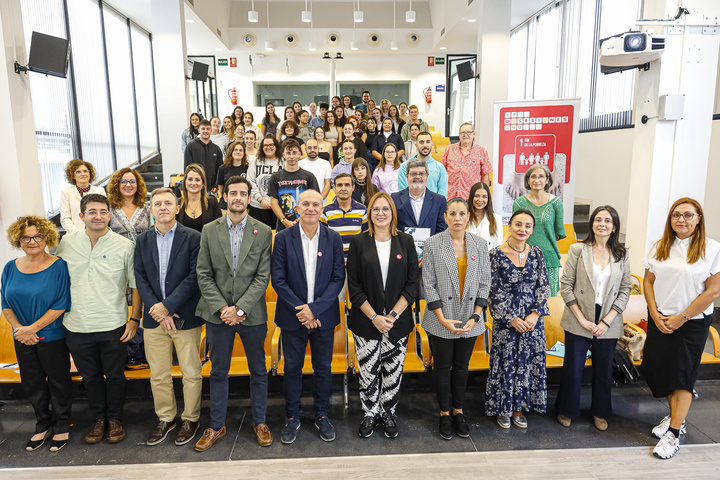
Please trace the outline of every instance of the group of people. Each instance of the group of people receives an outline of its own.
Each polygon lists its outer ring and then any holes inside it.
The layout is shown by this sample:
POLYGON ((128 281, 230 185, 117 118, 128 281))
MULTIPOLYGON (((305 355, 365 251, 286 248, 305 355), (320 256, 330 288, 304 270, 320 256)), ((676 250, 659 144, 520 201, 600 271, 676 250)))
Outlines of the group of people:
MULTIPOLYGON (((142 325, 158 424, 146 442, 156 446, 178 425, 177 446, 193 441, 199 428, 201 389, 200 331, 205 325, 210 361, 210 423, 194 447, 203 452, 226 434, 228 376, 236 333, 241 338, 248 361, 253 428, 260 446, 272 445, 274 438, 266 423, 267 377, 265 342, 268 318, 265 292, 270 282, 277 293, 274 323, 282 332, 286 421, 280 433, 282 444, 294 443, 301 424, 302 370, 309 342, 313 369, 313 419, 322 440, 333 441, 336 433, 329 416, 334 329, 340 322, 339 301, 349 300, 348 327, 355 337, 363 418, 357 432, 368 438, 380 424, 388 439, 398 436, 397 410, 408 338, 414 327, 412 307, 421 297, 427 301, 422 322, 431 342, 440 434, 444 439, 471 434, 463 409, 469 365, 477 337, 486 331, 486 309, 493 318, 485 410, 503 428, 528 428, 526 413, 547 411, 544 317, 549 314, 548 299, 560 292, 566 305, 562 320, 567 345, 561 384, 555 404, 559 422, 567 428, 579 414, 580 386, 587 350, 593 351, 592 413, 597 430, 607 430, 611 409, 612 360, 631 286, 628 253, 619 241, 620 219, 613 206, 599 206, 589 218, 589 239, 571 246, 561 276, 557 240, 564 237, 561 200, 547 192, 553 181, 546 165, 534 165, 525 174, 526 195, 516 199, 505 240, 502 219, 493 211, 486 150, 472 142, 474 127, 466 123, 460 127, 460 142, 447 148, 441 163, 431 158, 432 136, 418 132, 416 156, 398 164, 401 148, 388 140, 373 176, 391 165, 398 171, 397 181, 381 179, 382 189, 369 188, 372 169, 364 158, 356 158, 356 141, 348 138, 341 142, 342 161, 329 170, 314 138, 301 143, 291 134, 281 142, 271 131, 263 132, 255 161, 246 161, 253 135, 229 144, 220 184, 209 186, 210 164, 200 161, 187 165, 180 200, 171 188, 156 188, 145 205, 147 192, 141 176, 127 168, 114 173, 106 191, 91 186, 95 173, 90 163, 73 159, 66 172, 72 186, 63 191, 62 224, 67 232, 61 242, 55 225, 42 217, 21 217, 7 230, 11 246, 24 250, 25 256, 7 263, 2 275, 2 309, 13 328, 22 381, 37 416, 36 430, 26 449, 35 450, 49 438, 55 451, 67 443, 72 395, 68 358, 70 352, 85 384, 95 423, 85 437, 87 443, 120 442, 125 436, 123 422, 125 345, 142 325), (171 375, 174 349, 183 375, 183 408, 179 423, 171 375), (325 201, 332 186, 335 198, 325 201), (46 252, 57 245, 56 256, 46 252)), ((651 319, 642 370, 655 396, 667 396, 671 413, 651 432, 660 438, 654 455, 668 459, 678 450, 714 302, 720 293, 720 244, 706 237, 701 206, 694 199, 682 198, 671 207, 663 237, 653 245, 645 260, 645 293, 651 319)), ((209 147, 195 140, 188 145, 187 153, 209 147)), ((201 139, 211 129, 200 120, 201 139)))

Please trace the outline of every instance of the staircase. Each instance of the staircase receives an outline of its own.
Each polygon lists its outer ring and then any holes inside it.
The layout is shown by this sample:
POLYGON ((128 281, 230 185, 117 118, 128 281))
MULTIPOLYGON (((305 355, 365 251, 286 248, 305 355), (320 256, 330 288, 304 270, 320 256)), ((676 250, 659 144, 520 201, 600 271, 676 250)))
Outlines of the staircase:
POLYGON ((162 160, 161 155, 155 158, 137 168, 138 173, 140 173, 146 185, 148 197, 147 198, 149 202, 151 192, 155 189, 163 186, 163 179, 162 160))

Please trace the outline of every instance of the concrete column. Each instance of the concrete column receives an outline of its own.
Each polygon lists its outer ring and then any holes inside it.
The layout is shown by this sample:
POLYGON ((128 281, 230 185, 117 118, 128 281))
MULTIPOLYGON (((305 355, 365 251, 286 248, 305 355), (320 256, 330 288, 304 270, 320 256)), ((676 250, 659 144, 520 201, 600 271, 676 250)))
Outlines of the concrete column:
MULTIPOLYGON (((715 97, 720 41, 720 34, 704 33, 701 26, 675 26, 671 29, 665 28, 665 52, 659 61, 653 62, 649 70, 639 72, 636 83, 634 132, 626 242, 632 249, 631 266, 634 273, 642 274, 643 270, 641 262, 653 241, 661 237, 669 208, 679 197, 691 197, 702 203, 705 197, 706 180, 708 173, 713 107, 711 99, 715 97), (684 112, 681 120, 664 120, 659 118, 659 96, 677 94, 684 96, 684 112), (650 118, 645 125, 641 120, 644 115, 650 118)), ((659 0, 648 5, 655 13, 658 3, 665 4, 665 14, 674 14, 678 8, 676 2, 659 0)), ((702 20, 702 12, 696 12, 687 22, 697 23, 702 20)), ((663 26, 647 26, 659 34, 663 34, 663 26)), ((713 206, 704 204, 707 222, 713 206)))
POLYGON ((44 217, 44 209, 32 104, 28 74, 15 74, 13 65, 16 60, 21 64, 26 65, 28 53, 25 46, 20 0, 8 0, 0 3, 0 116, 6 120, 0 131, 0 143, 3 147, 3 156, 2 160, 3 172, 0 176, 0 229, 3 237, 0 243, 0 266, 23 253, 18 250, 13 250, 5 240, 5 233, 10 224, 19 216, 32 214, 44 217))
MULTIPOLYGON (((511 2, 503 0, 483 0, 479 7, 480 12, 478 18, 477 73, 479 77, 476 83, 476 105, 475 109, 476 136, 475 141, 487 149, 491 159, 494 158, 493 144, 494 126, 494 101, 507 100, 508 89, 510 44, 511 2)), ((459 132, 447 132, 447 135, 457 135, 459 132)))
POLYGON ((159 125, 160 148, 162 153, 164 184, 167 185, 171 174, 184 172, 183 155, 181 149, 181 133, 188 127, 191 110, 187 77, 187 57, 185 33, 185 6, 183 0, 151 0, 154 65, 159 125))

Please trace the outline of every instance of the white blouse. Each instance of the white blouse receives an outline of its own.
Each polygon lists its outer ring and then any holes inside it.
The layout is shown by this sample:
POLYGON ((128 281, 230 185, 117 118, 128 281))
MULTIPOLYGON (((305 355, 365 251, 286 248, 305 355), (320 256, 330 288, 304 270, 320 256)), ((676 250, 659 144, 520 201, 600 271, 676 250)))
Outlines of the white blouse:
MULTIPOLYGON (((669 256, 667 260, 660 262, 655 257, 658 241, 654 242, 643 262, 644 267, 656 276, 653 288, 658 311, 664 315, 676 315, 681 313, 701 294, 705 291, 705 282, 710 276, 720 273, 720 244, 716 241, 706 237, 705 257, 699 259, 695 264, 688 264, 686 259, 690 242, 692 237, 685 239, 676 239, 670 248, 669 256)), ((711 315, 714 308, 712 304, 702 313, 692 318, 699 319, 706 315, 711 315)))
POLYGON ((593 262, 593 284, 595 292, 595 304, 602 306, 603 302, 611 276, 611 267, 610 263, 603 269, 593 262))
POLYGON ((376 240, 375 241, 383 282, 383 288, 385 288, 386 283, 390 257, 391 249, 391 240, 383 242, 376 240))
POLYGON ((487 215, 485 215, 479 224, 474 225, 468 224, 467 231, 484 239, 488 242, 488 250, 497 247, 503 243, 503 224, 502 217, 497 214, 493 214, 496 222, 497 230, 496 234, 493 236, 490 235, 490 228, 487 215))

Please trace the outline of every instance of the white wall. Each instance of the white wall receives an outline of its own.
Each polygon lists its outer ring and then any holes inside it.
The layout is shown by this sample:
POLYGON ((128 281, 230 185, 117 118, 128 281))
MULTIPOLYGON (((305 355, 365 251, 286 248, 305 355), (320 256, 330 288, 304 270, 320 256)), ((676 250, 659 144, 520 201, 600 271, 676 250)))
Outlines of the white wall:
MULTIPOLYGON (((416 104, 420 110, 420 117, 445 135, 445 93, 434 92, 436 84, 445 85, 445 66, 427 67, 427 55, 357 55, 345 54, 345 60, 336 64, 336 78, 337 82, 350 81, 410 81, 410 99, 403 99, 409 104, 416 104), (428 85, 433 87, 432 104, 426 104, 422 92, 428 85)), ((221 116, 230 115, 234 108, 225 92, 234 87, 238 90, 238 103, 246 110, 252 111, 258 124, 264 112, 264 106, 250 108, 254 103, 253 82, 329 82, 329 63, 321 60, 322 53, 318 51, 318 55, 310 56, 288 56, 289 67, 285 67, 286 57, 274 55, 261 58, 257 55, 252 55, 254 71, 250 67, 247 53, 228 55, 237 57, 238 67, 217 67, 218 93, 218 105, 221 116)), ((282 109, 275 105, 278 116, 282 116, 282 109)), ((368 84, 368 90, 372 91, 372 84, 368 84)), ((378 103, 382 99, 374 98, 378 103)))
MULTIPOLYGON (((703 203, 703 208, 706 216, 705 221, 707 236, 720 242, 720 214, 718 213, 720 209, 720 120, 714 120, 712 128, 709 162, 706 180, 705 198, 703 203)), ((697 200, 702 202, 702 198, 697 200)))

